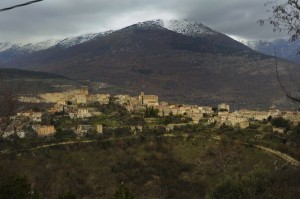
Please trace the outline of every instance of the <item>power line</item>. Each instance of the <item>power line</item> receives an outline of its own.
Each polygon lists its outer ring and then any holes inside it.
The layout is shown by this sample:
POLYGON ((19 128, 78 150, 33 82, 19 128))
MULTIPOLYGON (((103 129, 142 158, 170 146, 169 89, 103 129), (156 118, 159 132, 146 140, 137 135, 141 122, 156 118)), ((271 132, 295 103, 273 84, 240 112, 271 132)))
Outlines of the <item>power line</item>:
POLYGON ((42 1, 44 0, 32 0, 34 1, 25 2, 27 3, 20 4, 5 8, 0 9, 0 12, 6 11, 19 7, 27 6, 28 5, 42 1))

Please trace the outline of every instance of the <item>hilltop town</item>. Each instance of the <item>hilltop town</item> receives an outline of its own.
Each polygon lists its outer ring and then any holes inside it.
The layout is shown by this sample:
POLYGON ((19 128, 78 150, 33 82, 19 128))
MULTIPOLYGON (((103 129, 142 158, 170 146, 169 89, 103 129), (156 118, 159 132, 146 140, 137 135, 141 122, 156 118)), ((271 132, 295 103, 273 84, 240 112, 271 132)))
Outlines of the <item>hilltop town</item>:
MULTIPOLYGON (((263 111, 241 109, 237 111, 230 111, 230 105, 224 103, 220 104, 216 107, 208 106, 170 104, 165 101, 159 101, 158 95, 147 95, 142 92, 138 96, 120 95, 111 96, 110 94, 89 94, 88 86, 63 92, 41 94, 36 97, 28 97, 22 96, 18 99, 23 102, 31 103, 35 108, 17 113, 16 120, 27 121, 20 125, 8 129, 4 137, 17 133, 20 137, 24 137, 28 131, 34 133, 39 137, 48 137, 62 131, 75 133, 78 138, 90 133, 102 134, 108 131, 122 128, 134 134, 141 132, 146 129, 160 129, 161 131, 168 132, 172 131, 176 128, 181 128, 188 125, 210 125, 218 127, 225 125, 242 129, 248 128, 251 123, 269 121, 273 118, 282 118, 291 122, 296 125, 300 120, 300 113, 296 112, 275 110, 263 111), (125 111, 128 117, 125 122, 110 116, 106 110, 109 106, 113 106, 116 111, 125 111), (40 104, 48 104, 47 108, 42 109, 38 108, 40 104)), ((286 132, 287 128, 272 126, 273 132, 282 133, 286 132)))

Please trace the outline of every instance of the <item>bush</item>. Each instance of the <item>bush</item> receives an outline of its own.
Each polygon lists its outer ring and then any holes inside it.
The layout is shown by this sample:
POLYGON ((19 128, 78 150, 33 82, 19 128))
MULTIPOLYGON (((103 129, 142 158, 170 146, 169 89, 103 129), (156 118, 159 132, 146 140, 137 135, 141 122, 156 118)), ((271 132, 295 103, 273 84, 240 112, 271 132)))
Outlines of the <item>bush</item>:
POLYGON ((273 179, 270 174, 270 173, 265 170, 261 169, 250 172, 248 175, 238 179, 234 178, 227 179, 218 185, 214 188, 211 194, 212 198, 219 199, 236 199, 259 198, 265 194, 267 190, 268 187, 272 184, 273 180, 273 179))
POLYGON ((0 191, 0 198, 3 199, 38 199, 39 197, 36 191, 32 190, 31 186, 26 177, 24 176, 11 176, 13 177, 9 177, 6 179, 1 178, 0 191))
POLYGON ((276 127, 279 128, 286 128, 288 131, 290 128, 290 122, 287 120, 281 117, 277 117, 279 118, 275 118, 271 120, 271 124, 276 127))
POLYGON ((72 131, 67 131, 59 129, 58 129, 56 133, 54 135, 55 138, 59 140, 76 138, 76 134, 72 131))
POLYGON ((215 199, 247 199, 252 197, 248 191, 246 186, 240 182, 235 180, 227 180, 216 186, 212 193, 212 198, 215 199))
POLYGON ((144 125, 145 123, 144 118, 136 116, 132 117, 131 117, 126 120, 126 124, 128 125, 135 126, 140 125, 144 125))

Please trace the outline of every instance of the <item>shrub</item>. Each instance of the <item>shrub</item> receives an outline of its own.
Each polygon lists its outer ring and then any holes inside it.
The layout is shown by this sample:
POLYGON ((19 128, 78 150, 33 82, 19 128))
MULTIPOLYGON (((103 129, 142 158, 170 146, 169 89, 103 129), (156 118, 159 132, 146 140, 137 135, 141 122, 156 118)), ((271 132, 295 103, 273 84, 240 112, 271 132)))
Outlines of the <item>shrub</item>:
POLYGON ((124 184, 125 183, 121 183, 121 184, 118 189, 115 193, 114 195, 114 199, 134 199, 133 195, 131 194, 129 190, 124 184))
POLYGON ((252 197, 248 191, 246 186, 240 182, 235 180, 227 180, 216 186, 212 193, 212 198, 215 199, 247 199, 252 197))
POLYGON ((279 118, 275 118, 271 120, 272 125, 279 128, 281 127, 282 128, 287 128, 287 130, 290 129, 290 122, 287 120, 281 117, 277 117, 279 118))

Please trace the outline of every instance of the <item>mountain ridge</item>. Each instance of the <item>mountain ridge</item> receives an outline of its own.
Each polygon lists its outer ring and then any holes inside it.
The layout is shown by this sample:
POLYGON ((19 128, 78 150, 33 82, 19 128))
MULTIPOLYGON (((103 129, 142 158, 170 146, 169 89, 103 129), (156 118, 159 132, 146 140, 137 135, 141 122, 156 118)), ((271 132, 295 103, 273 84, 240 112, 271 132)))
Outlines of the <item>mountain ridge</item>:
POLYGON ((250 48, 258 52, 266 54, 274 57, 276 52, 276 56, 290 61, 293 62, 300 64, 300 58, 299 53, 300 45, 300 41, 296 40, 296 41, 291 42, 287 39, 277 39, 273 40, 268 40, 248 41, 240 41, 249 47, 250 48))
MULTIPOLYGON (((62 39, 48 39, 40 42, 32 43, 20 43, 4 42, 0 42, 0 52, 11 51, 17 51, 15 55, 35 52, 37 51, 44 50, 58 46, 64 48, 68 48, 81 43, 92 40, 100 36, 105 36, 118 30, 109 30, 104 32, 92 33, 88 33, 81 35, 71 37, 67 37, 62 39)), ((184 35, 191 36, 202 36, 205 34, 211 34, 216 32, 206 26, 202 24, 190 21, 184 20, 164 20, 158 19, 156 20, 152 20, 135 24, 136 26, 140 27, 144 27, 151 28, 149 27, 164 28, 184 35), (201 29, 198 28, 201 27, 201 29)), ((118 29, 120 30, 124 28, 118 29)))

